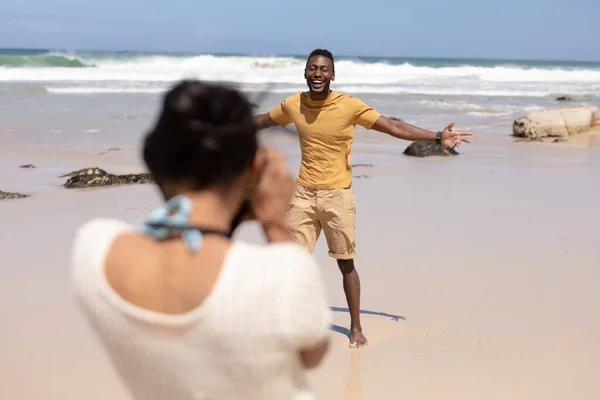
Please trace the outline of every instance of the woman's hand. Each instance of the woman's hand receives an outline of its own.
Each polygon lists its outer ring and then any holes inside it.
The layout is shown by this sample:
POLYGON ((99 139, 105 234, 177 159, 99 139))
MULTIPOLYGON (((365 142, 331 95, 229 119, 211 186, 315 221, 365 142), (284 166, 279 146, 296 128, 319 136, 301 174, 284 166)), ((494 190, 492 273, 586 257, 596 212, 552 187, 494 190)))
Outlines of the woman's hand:
POLYGON ((276 241, 291 241, 291 231, 287 222, 287 211, 294 188, 294 180, 287 167, 285 160, 285 155, 279 150, 271 148, 267 148, 260 151, 259 157, 260 178, 251 200, 251 211, 253 215, 261 224, 268 238, 271 242, 276 241))

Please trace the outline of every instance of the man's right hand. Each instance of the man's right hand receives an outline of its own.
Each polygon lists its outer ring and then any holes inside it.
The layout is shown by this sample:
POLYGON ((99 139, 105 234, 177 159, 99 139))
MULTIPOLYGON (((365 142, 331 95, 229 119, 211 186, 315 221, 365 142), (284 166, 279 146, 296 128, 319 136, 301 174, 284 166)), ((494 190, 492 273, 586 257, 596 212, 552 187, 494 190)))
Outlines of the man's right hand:
POLYGON ((251 200, 252 211, 255 217, 262 225, 268 238, 271 242, 276 241, 291 241, 291 231, 287 222, 287 211, 294 189, 294 180, 288 169, 286 164, 285 155, 279 150, 271 148, 261 149, 257 156, 260 170, 260 177, 251 200))

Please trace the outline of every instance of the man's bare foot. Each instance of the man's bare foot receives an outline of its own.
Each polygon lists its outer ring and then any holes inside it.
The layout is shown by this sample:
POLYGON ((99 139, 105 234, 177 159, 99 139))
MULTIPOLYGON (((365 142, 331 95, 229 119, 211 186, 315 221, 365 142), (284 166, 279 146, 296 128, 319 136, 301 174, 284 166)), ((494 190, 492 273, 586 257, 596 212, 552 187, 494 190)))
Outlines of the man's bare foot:
POLYGON ((352 348, 360 348, 368 346, 368 342, 361 329, 357 330, 352 330, 351 333, 349 347, 352 348))

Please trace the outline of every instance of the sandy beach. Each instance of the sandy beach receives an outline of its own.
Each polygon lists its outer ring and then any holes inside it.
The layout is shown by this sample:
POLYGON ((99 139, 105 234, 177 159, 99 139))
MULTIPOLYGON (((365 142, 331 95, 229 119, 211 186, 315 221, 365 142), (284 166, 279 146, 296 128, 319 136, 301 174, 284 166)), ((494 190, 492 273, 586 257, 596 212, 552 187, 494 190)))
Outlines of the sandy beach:
MULTIPOLYGON (((357 209, 357 265, 362 281, 363 327, 371 345, 363 350, 349 350, 346 332, 350 323, 338 269, 327 254, 323 237, 314 251, 324 271, 334 316, 333 345, 323 364, 309 375, 319 400, 419 399, 501 400, 597 400, 600 396, 600 315, 600 291, 596 290, 600 275, 600 215, 599 206, 600 136, 594 135, 567 143, 516 143, 510 135, 510 117, 481 120, 457 116, 457 128, 476 132, 473 144, 460 146, 458 157, 417 159, 401 154, 408 143, 358 129, 352 164, 367 164, 354 168, 357 209)), ((52 123, 51 115, 37 125, 4 126, 0 135, 0 190, 28 193, 29 198, 1 201, 0 311, 5 323, 0 333, 0 398, 9 400, 68 399, 129 399, 107 359, 73 302, 69 279, 70 246, 76 228, 91 217, 108 216, 134 222, 146 216, 161 201, 154 185, 74 190, 65 189, 59 175, 85 167, 101 167, 114 174, 141 171, 138 142, 154 111, 149 102, 129 112, 142 117, 123 119, 110 128, 90 120, 52 123), (19 165, 32 163, 36 169, 19 169, 19 165)), ((294 137, 269 132, 264 135, 265 142, 286 150, 292 171, 298 170, 299 154, 294 137)), ((448 123, 452 110, 432 116, 414 114, 411 122, 426 121, 429 127, 448 123)), ((255 224, 247 223, 238 231, 237 238, 259 243, 264 240, 255 224)), ((268 100, 264 108, 276 103, 281 96, 268 100)))

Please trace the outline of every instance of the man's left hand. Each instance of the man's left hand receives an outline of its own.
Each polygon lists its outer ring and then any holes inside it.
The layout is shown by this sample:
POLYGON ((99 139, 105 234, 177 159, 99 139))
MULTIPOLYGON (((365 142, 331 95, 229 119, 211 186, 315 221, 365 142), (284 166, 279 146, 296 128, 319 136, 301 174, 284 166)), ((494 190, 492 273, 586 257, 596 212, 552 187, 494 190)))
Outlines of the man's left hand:
POLYGON ((471 143, 470 139, 463 137, 466 136, 470 136, 474 135, 470 132, 453 131, 453 129, 455 122, 453 121, 446 127, 442 133, 441 138, 441 144, 447 147, 454 148, 460 146, 461 142, 471 143))

